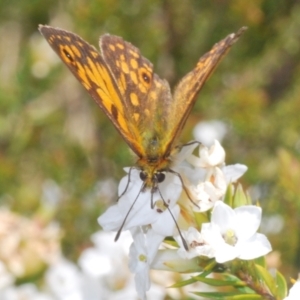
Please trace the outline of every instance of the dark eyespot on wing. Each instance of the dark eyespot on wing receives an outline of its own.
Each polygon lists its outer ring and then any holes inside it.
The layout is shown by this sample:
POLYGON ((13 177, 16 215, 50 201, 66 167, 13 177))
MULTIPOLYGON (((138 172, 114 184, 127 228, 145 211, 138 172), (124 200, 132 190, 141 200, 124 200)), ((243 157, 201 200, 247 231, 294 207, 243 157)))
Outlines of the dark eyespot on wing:
POLYGON ((68 58, 70 62, 74 62, 74 59, 73 58, 67 50, 63 49, 63 51, 65 55, 67 58, 67 60, 68 58))
POLYGON ((147 83, 150 83, 150 77, 148 75, 147 73, 146 75, 145 71, 143 74, 142 72, 142 76, 143 80, 147 83))

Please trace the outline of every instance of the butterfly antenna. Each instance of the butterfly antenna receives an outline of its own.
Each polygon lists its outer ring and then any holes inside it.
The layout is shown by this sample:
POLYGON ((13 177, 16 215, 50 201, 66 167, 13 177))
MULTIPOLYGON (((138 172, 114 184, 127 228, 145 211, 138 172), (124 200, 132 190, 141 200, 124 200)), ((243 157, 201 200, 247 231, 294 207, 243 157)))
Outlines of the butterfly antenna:
POLYGON ((180 180, 183 188, 186 194, 189 199, 193 204, 194 205, 198 208, 200 209, 199 205, 196 204, 192 199, 192 198, 189 193, 187 187, 186 187, 182 178, 180 174, 177 172, 171 169, 167 170, 171 173, 175 174, 180 180))
MULTIPOLYGON (((129 209, 119 229, 116 235, 114 240, 117 241, 119 238, 123 228, 130 213, 140 194, 143 190, 145 187, 145 183, 143 183, 141 187, 139 192, 136 197, 129 209)), ((123 193, 124 195, 124 192, 123 193)))
POLYGON ((174 222, 179 233, 179 235, 182 241, 184 247, 186 251, 189 251, 189 249, 186 241, 183 236, 178 224, 174 216, 169 207, 169 206, 164 199, 162 195, 160 190, 158 188, 159 193, 161 197, 165 207, 166 207, 170 214, 174 222))

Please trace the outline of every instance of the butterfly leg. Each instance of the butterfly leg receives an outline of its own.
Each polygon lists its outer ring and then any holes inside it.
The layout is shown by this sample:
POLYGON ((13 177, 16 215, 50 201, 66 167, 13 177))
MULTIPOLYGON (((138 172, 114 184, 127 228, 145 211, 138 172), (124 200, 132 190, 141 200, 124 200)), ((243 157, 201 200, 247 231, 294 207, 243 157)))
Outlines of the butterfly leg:
POLYGON ((182 145, 181 148, 186 147, 184 146, 189 146, 194 144, 198 144, 198 146, 202 145, 202 143, 198 141, 194 140, 196 141, 191 141, 187 143, 182 145))
MULTIPOLYGON (((198 208, 200 209, 200 208, 192 199, 192 198, 189 193, 187 187, 186 187, 182 178, 180 174, 180 173, 177 172, 171 169, 167 170, 171 173, 172 173, 177 176, 180 180, 184 191, 185 191, 186 194, 189 199, 193 204, 194 205, 198 208)), ((197 143, 199 143, 198 141, 197 143)))

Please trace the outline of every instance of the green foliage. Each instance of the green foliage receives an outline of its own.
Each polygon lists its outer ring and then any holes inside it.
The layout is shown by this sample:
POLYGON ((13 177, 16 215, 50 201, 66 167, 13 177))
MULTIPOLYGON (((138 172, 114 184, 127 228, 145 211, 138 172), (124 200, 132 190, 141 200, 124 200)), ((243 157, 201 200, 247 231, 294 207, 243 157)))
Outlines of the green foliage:
POLYGON ((172 288, 178 288, 190 285, 199 282, 203 283, 218 290, 213 292, 193 292, 193 294, 211 299, 275 299, 283 299, 287 294, 287 289, 286 282, 281 274, 277 272, 275 277, 270 274, 267 269, 256 264, 252 261, 244 261, 236 259, 238 260, 227 263, 226 266, 219 266, 212 262, 209 263, 201 274, 179 282, 173 285, 172 288), (218 269, 223 271, 217 272, 218 269))

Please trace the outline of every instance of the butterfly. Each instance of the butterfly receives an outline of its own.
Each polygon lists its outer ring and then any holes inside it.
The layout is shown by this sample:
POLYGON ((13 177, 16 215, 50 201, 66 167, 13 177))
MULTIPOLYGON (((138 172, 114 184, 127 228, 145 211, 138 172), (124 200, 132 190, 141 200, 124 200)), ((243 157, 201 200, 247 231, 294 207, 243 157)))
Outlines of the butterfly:
POLYGON ((136 164, 140 172, 140 177, 143 182, 143 189, 151 189, 152 195, 158 188, 158 184, 164 181, 166 172, 172 172, 172 156, 178 149, 176 142, 184 126, 200 90, 209 76, 223 57, 246 29, 244 26, 236 33, 231 34, 213 46, 211 50, 201 57, 193 70, 183 77, 172 94, 168 82, 162 79, 154 72, 152 63, 140 54, 139 49, 117 36, 105 34, 100 37, 100 53, 92 46, 77 35, 65 30, 44 25, 40 25, 39 30, 53 49, 113 123, 116 128, 138 158, 136 164))

